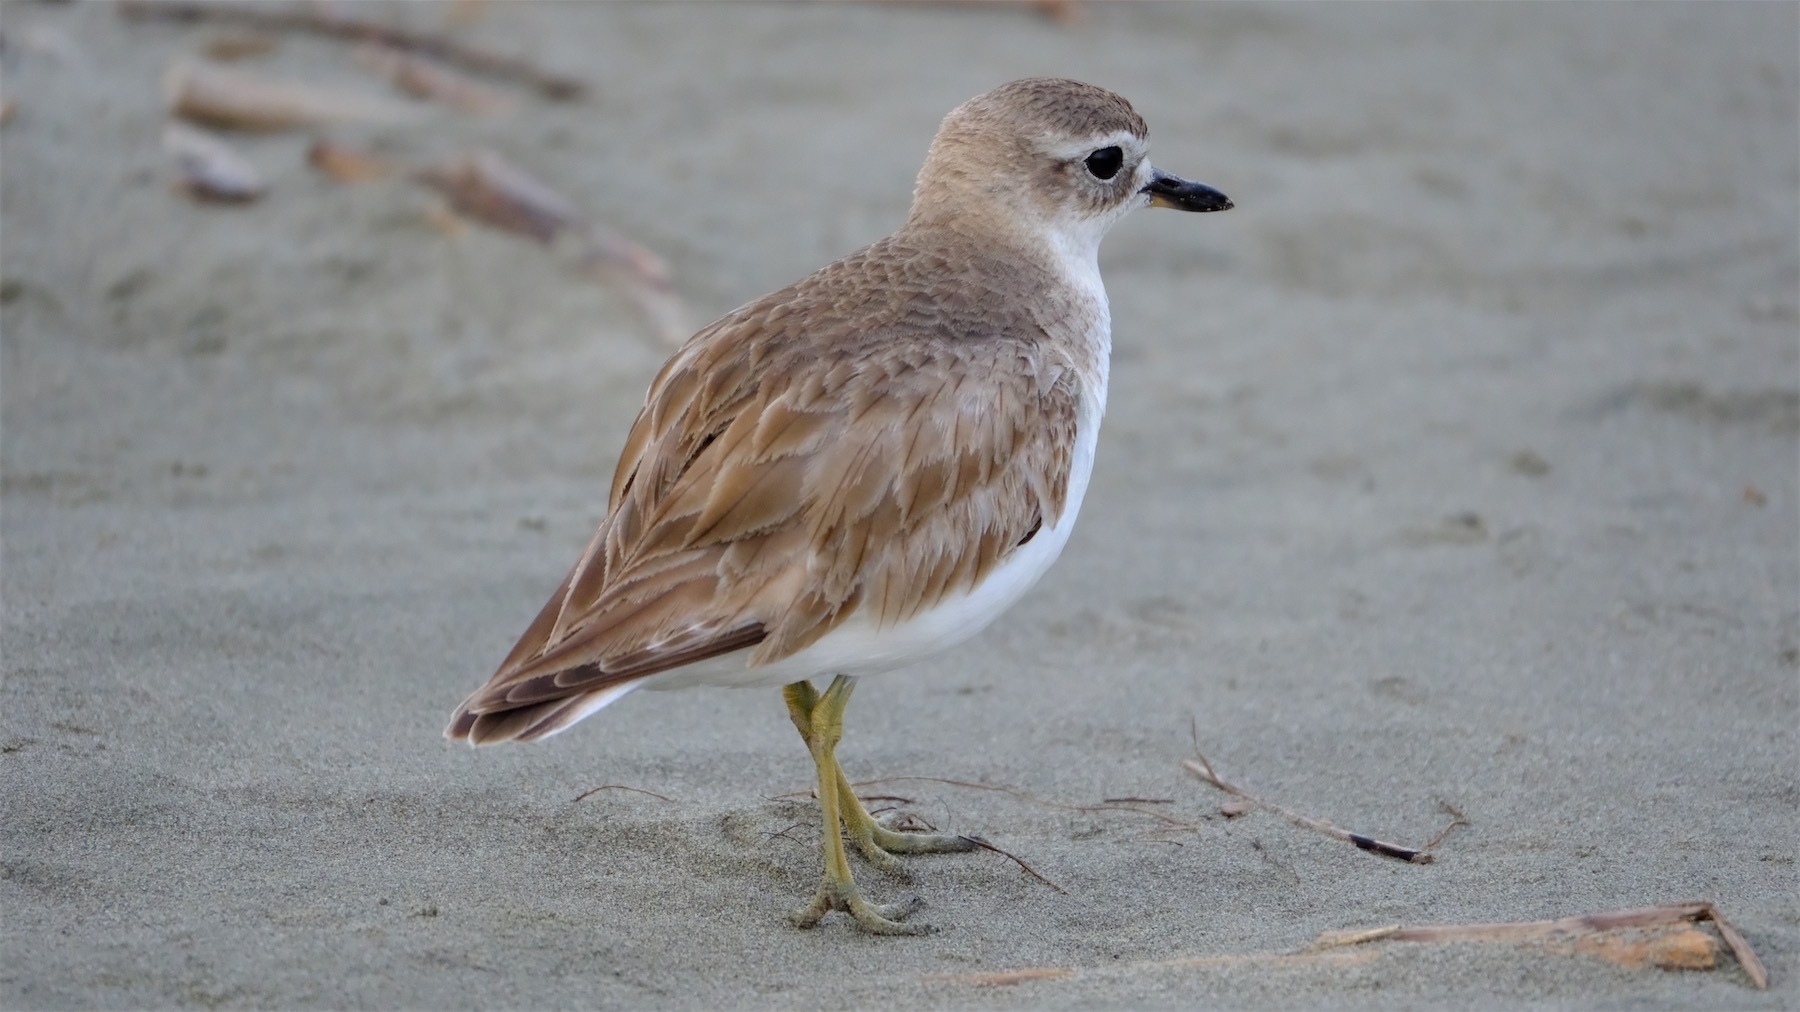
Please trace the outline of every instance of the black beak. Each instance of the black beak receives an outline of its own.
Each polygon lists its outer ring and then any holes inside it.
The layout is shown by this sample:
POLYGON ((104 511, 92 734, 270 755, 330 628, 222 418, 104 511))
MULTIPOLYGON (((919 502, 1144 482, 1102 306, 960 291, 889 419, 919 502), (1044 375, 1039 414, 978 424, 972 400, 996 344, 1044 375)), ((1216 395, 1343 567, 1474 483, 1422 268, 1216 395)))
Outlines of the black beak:
POLYGON ((1191 182, 1152 168, 1152 179, 1140 192, 1150 195, 1150 205, 1192 212, 1210 212, 1228 210, 1234 206, 1231 200, 1223 193, 1202 183, 1191 182))

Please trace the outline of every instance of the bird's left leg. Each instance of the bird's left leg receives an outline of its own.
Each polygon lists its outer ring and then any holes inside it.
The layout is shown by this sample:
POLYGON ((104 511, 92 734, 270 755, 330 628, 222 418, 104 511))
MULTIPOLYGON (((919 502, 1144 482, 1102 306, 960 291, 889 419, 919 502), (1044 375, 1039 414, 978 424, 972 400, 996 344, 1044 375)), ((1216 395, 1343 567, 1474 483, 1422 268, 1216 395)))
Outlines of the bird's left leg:
POLYGON ((922 934, 932 930, 926 925, 902 923, 902 919, 923 905, 917 898, 895 904, 875 905, 863 899, 850 873, 840 826, 840 784, 846 783, 833 754, 842 733, 842 714, 854 682, 848 677, 838 675, 824 694, 818 694, 808 683, 793 683, 783 693, 814 758, 818 776, 818 794, 823 820, 822 846, 824 865, 823 879, 811 902, 791 915, 796 926, 807 928, 817 925, 827 912, 835 909, 849 913, 861 929, 878 934, 922 934))

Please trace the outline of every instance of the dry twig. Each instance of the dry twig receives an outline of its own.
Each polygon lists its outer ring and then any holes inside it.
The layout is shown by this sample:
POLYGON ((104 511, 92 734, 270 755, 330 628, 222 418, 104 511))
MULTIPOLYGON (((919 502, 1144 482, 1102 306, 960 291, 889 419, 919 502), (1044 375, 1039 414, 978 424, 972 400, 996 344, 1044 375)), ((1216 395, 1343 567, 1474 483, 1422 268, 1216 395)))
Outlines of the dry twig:
POLYGON ((791 824, 780 831, 774 831, 765 833, 766 838, 773 840, 778 838, 804 844, 809 842, 790 835, 796 830, 804 828, 813 823, 805 822, 791 824))
POLYGON ((1446 803, 1442 803, 1453 816, 1453 821, 1424 847, 1413 848, 1387 842, 1343 829, 1327 821, 1311 817, 1260 798, 1226 781, 1216 773, 1208 760, 1196 751, 1195 758, 1182 760, 1182 766, 1201 779, 1226 792, 1254 805, 1269 809, 1295 824, 1350 843, 1360 849, 1413 864, 1427 864, 1435 860, 1430 852, 1456 827, 1469 824, 1461 813, 1446 803))
POLYGON ((621 790, 646 795, 670 803, 675 803, 674 799, 654 792, 624 785, 603 785, 585 791, 573 799, 571 803, 577 803, 596 793, 611 790, 621 790))
POLYGON ((443 36, 416 32, 368 20, 338 16, 308 8, 276 7, 263 5, 193 2, 186 0, 128 0, 118 8, 122 16, 137 20, 155 20, 182 23, 211 22, 270 32, 294 31, 354 42, 371 42, 392 48, 430 56, 470 72, 523 83, 551 100, 572 100, 581 97, 587 89, 585 81, 545 71, 522 59, 506 57, 464 45, 443 36))
POLYGON ((1055 809, 1085 813, 1103 813, 1116 812, 1143 815, 1177 828, 1189 830, 1198 829, 1195 825, 1156 811, 1122 804, 1078 805, 1058 802, 1038 797, 1017 788, 926 776, 897 776, 862 781, 852 785, 858 787, 876 784, 906 781, 931 782, 976 790, 1003 793, 1029 803, 1055 809))
POLYGON ((996 853, 1014 862, 1025 872, 1060 894, 1067 894, 1064 889, 1038 872, 1022 859, 1011 853, 996 846, 982 837, 970 835, 961 835, 961 839, 967 840, 979 848, 996 853))
POLYGON ((1071 969, 1046 967, 987 973, 940 975, 932 975, 924 978, 930 982, 964 984, 976 986, 1009 986, 1035 980, 1067 978, 1074 975, 1075 971, 1071 969))

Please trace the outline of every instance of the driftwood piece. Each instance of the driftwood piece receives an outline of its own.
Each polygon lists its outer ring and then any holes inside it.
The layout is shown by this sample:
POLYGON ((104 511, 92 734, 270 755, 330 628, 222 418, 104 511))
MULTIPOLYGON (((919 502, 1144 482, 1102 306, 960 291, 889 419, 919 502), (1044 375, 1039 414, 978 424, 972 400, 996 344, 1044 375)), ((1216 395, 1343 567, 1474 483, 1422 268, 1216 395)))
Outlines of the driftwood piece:
POLYGON ((676 345, 692 333, 685 305, 678 295, 666 262, 651 250, 589 219, 570 199, 492 151, 477 151, 413 174, 415 180, 441 193, 453 211, 487 226, 571 250, 578 271, 590 279, 620 287, 663 341, 676 345))
POLYGON ((548 245, 565 232, 583 224, 583 216, 573 202, 492 151, 483 150, 464 155, 444 165, 429 167, 414 174, 415 180, 443 194, 455 211, 490 227, 531 238, 548 245))
POLYGON ((1698 901, 1647 908, 1614 911, 1543 921, 1411 926, 1397 925, 1321 934, 1312 944, 1296 952, 1261 952, 1179 957, 1084 969, 1073 967, 1028 967, 996 972, 927 976, 928 982, 975 986, 998 986, 1087 975, 1104 976, 1166 970, 1235 966, 1340 968, 1379 960, 1381 942, 1527 944, 1549 945, 1552 952, 1568 952, 1595 957, 1628 968, 1651 966, 1672 970, 1712 970, 1718 965, 1712 955, 1716 942, 1695 926, 1710 920, 1756 989, 1768 989, 1768 972, 1747 941, 1712 902, 1698 901))
POLYGON ((232 62, 264 56, 274 51, 278 45, 277 37, 267 33, 252 31, 234 31, 218 34, 207 40, 203 47, 204 54, 210 59, 225 62, 232 62))
POLYGON ((193 127, 173 122, 166 126, 163 137, 163 147, 175 160, 178 187, 197 199, 215 203, 241 204, 255 201, 266 193, 267 185, 254 167, 220 138, 193 127))
POLYGON ((214 129, 270 133, 348 122, 400 122, 412 117, 412 111, 401 105, 350 92, 288 82, 279 82, 204 64, 178 60, 164 77, 164 92, 172 115, 214 129))
POLYGON ((369 44, 356 47, 356 59, 373 72, 388 79, 397 88, 411 97, 443 104, 472 115, 497 115, 511 111, 514 105, 511 100, 430 58, 383 45, 369 44))
POLYGON ((392 175, 396 170, 396 166, 367 152, 329 139, 321 138, 310 146, 307 153, 308 164, 335 182, 351 184, 375 181, 392 175))

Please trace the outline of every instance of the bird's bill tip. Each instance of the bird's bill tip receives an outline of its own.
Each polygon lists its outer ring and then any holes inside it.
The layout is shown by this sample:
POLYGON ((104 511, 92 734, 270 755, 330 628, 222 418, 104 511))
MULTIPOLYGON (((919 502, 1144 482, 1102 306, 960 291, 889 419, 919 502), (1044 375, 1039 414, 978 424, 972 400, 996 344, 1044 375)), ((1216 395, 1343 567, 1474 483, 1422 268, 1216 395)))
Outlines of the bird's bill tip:
POLYGON ((1235 205, 1223 192, 1205 184, 1186 180, 1159 170, 1153 170, 1152 180, 1140 191, 1149 196, 1150 206, 1168 208, 1191 212, 1213 212, 1231 209, 1235 205))

